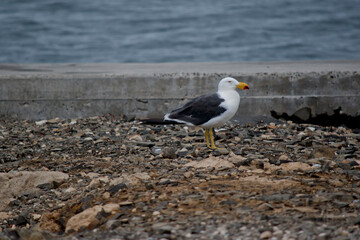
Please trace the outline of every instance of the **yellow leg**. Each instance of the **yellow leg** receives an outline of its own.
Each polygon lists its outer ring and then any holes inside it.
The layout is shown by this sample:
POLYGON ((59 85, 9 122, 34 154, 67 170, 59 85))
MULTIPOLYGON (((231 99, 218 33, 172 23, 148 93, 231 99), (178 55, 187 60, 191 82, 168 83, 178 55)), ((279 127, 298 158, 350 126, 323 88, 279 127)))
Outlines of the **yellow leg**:
POLYGON ((209 136, 209 129, 205 129, 205 136, 208 149, 209 147, 210 149, 209 136))
POLYGON ((211 145, 211 149, 216 149, 217 148, 214 143, 213 128, 211 128, 208 130, 210 137, 211 145))

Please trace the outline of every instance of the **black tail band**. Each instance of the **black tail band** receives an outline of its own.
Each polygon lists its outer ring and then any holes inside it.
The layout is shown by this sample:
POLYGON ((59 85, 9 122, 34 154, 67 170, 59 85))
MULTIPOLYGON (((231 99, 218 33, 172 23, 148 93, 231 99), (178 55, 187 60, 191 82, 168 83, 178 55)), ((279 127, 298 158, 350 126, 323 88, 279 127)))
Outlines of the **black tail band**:
POLYGON ((140 119, 141 123, 144 124, 155 125, 159 125, 176 124, 182 124, 175 121, 165 120, 161 118, 149 118, 147 119, 140 119))

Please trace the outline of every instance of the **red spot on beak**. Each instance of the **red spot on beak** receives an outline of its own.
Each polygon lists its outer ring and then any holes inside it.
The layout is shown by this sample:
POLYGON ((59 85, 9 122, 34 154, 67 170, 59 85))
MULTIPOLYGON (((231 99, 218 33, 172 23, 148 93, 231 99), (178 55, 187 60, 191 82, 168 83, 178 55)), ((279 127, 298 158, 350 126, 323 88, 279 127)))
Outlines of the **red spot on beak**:
POLYGON ((249 86, 245 86, 244 89, 245 91, 245 89, 249 89, 249 86))

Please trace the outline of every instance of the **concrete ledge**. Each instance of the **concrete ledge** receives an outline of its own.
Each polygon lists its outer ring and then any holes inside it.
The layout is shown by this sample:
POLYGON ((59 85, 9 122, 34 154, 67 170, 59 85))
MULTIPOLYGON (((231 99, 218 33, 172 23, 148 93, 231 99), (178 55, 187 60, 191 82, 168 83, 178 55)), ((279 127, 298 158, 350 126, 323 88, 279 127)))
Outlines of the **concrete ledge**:
POLYGON ((285 113, 291 115, 298 112, 302 109, 310 109, 310 116, 321 114, 333 115, 335 109, 341 108, 342 112, 350 116, 360 116, 360 61, 309 61, 311 62, 263 63, 175 63, 153 64, 0 64, 0 116, 24 119, 76 118, 110 113, 116 115, 122 114, 140 117, 159 116, 172 109, 179 106, 189 99, 202 94, 213 92, 217 87, 217 83, 222 77, 231 76, 249 84, 250 90, 240 92, 242 99, 241 105, 235 119, 242 120, 258 116, 271 116, 270 112, 274 111, 279 114, 285 113))

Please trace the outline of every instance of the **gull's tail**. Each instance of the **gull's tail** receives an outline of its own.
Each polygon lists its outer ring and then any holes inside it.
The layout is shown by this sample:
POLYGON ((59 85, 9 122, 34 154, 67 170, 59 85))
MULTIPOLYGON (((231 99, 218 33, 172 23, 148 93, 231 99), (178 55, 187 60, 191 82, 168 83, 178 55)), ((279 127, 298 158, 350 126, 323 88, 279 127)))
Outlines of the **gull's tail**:
POLYGON ((169 120, 165 120, 162 118, 149 118, 145 119, 140 119, 138 120, 142 123, 140 124, 156 125, 160 125, 175 124, 181 124, 181 123, 174 121, 169 120))

